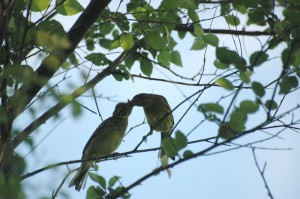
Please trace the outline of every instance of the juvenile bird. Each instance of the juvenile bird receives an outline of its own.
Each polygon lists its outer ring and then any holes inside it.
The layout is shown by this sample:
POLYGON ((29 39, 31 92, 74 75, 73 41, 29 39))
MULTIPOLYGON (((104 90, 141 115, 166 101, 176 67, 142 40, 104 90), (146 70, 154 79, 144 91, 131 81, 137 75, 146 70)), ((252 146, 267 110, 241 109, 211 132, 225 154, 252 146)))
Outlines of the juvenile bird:
MULTIPOLYGON (((161 141, 171 136, 173 125, 174 127, 174 121, 170 106, 169 105, 165 97, 156 94, 152 94, 140 93, 142 94, 135 95, 131 102, 133 106, 139 106, 143 107, 146 118, 150 126, 150 128, 155 130, 161 132, 161 141)), ((160 153, 160 157, 164 156, 165 153, 163 149, 162 149, 160 153)), ((172 157, 173 161, 176 158, 172 157)))
MULTIPOLYGON (((121 103, 117 104, 114 111, 112 116, 101 123, 94 132, 90 138, 85 146, 83 151, 82 160, 87 159, 103 157, 112 153, 119 147, 124 136, 128 123, 128 118, 131 113, 132 109, 130 102, 128 103, 121 103)), ((83 187, 84 187, 88 172, 89 168, 93 165, 93 161, 86 161, 82 162, 75 177, 71 181, 69 187, 74 186, 75 184, 75 188, 78 192, 83 187)))

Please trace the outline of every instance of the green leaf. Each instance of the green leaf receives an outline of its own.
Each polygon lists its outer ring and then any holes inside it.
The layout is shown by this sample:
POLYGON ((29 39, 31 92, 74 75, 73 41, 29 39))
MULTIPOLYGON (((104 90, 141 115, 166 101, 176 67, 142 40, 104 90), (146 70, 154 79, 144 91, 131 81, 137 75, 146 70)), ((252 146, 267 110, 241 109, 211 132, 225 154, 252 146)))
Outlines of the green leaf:
POLYGON ((208 34, 202 35, 203 40, 208 44, 213 46, 216 47, 218 46, 219 42, 219 40, 217 36, 213 34, 209 33, 208 34))
POLYGON ((140 66, 141 70, 143 73, 144 74, 149 77, 151 76, 153 70, 153 66, 152 62, 145 58, 142 58, 141 63, 140 61, 140 66))
POLYGON ((169 51, 162 51, 158 54, 157 58, 158 62, 164 66, 167 67, 169 66, 169 64, 171 56, 169 51))
POLYGON ((164 42, 160 35, 157 31, 150 31, 145 34, 144 39, 147 45, 148 45, 152 48, 156 50, 160 50, 159 51, 163 49, 164 43, 164 42))
POLYGON ((231 26, 236 26, 240 24, 240 21, 238 17, 232 15, 228 15, 226 16, 225 17, 225 18, 228 24, 233 25, 231 26))
POLYGON ((231 139, 235 137, 235 133, 231 128, 228 123, 224 123, 226 124, 222 124, 219 129, 218 132, 218 136, 226 140, 227 140, 231 139))
POLYGON ((200 36, 204 35, 204 31, 201 26, 197 23, 195 24, 194 24, 193 28, 194 26, 194 32, 192 32, 196 35, 194 36, 200 36))
POLYGON ((100 187, 90 186, 88 190, 87 189, 86 198, 89 199, 93 199, 104 198, 105 194, 105 193, 100 187))
POLYGON ((280 88, 279 93, 282 94, 286 94, 290 92, 292 88, 296 88, 298 85, 298 81, 297 77, 293 76, 287 76, 283 77, 279 84, 280 88))
POLYGON ((252 71, 248 70, 244 71, 242 70, 238 71, 240 72, 239 75, 241 79, 244 83, 249 83, 250 81, 250 76, 254 73, 252 71))
POLYGON ((178 66, 182 66, 182 63, 180 53, 178 51, 174 51, 171 53, 171 57, 170 61, 173 63, 178 66))
POLYGON ((104 189, 106 189, 106 182, 105 178, 100 175, 97 175, 91 172, 88 172, 88 174, 91 179, 92 180, 97 183, 104 189))
POLYGON ((263 63, 268 60, 269 55, 262 51, 258 51, 254 52, 252 55, 251 53, 250 60, 250 64, 253 66, 258 66, 262 64, 263 63))
POLYGON ((175 148, 176 146, 175 147, 176 140, 174 138, 168 137, 170 138, 166 138, 162 140, 162 145, 164 150, 168 157, 175 157, 177 154, 177 149, 175 148))
POLYGON ((257 104, 257 103, 250 100, 245 100, 241 102, 240 105, 240 110, 245 113, 247 114, 250 113, 255 113, 259 108, 259 104, 257 104))
POLYGON ((113 187, 117 181, 122 177, 119 176, 114 176, 110 178, 108 184, 109 187, 113 187))
POLYGON ((81 112, 81 107, 79 103, 75 101, 72 103, 72 115, 76 117, 80 116, 81 112))
POLYGON ((217 80, 216 83, 218 85, 228 90, 233 90, 234 88, 233 84, 228 80, 225 78, 221 78, 217 80))
POLYGON ((252 83, 252 89, 257 96, 262 97, 265 95, 265 89, 261 83, 255 81, 255 82, 252 83))
POLYGON ((216 68, 224 70, 224 69, 228 69, 230 67, 229 64, 227 64, 223 63, 218 60, 216 60, 215 59, 214 64, 216 68))
POLYGON ((113 29, 115 25, 111 23, 107 22, 102 24, 99 26, 99 31, 101 35, 106 35, 110 33, 113 29))
POLYGON ((285 9, 283 12, 284 15, 286 19, 292 23, 294 25, 295 25, 299 26, 300 24, 300 14, 299 10, 285 9))
POLYGON ((85 56, 85 60, 86 58, 87 60, 92 62, 94 64, 98 66, 109 64, 109 61, 104 54, 100 53, 90 53, 92 54, 87 54, 89 55, 85 56))
POLYGON ((244 66, 245 64, 245 60, 239 56, 237 52, 235 51, 228 50, 226 47, 220 47, 216 49, 216 56, 219 61, 225 64, 235 64, 235 66, 239 68, 244 66))
POLYGON ((239 109, 236 109, 231 113, 230 118, 229 124, 232 129, 238 133, 241 133, 245 128, 245 124, 247 120, 247 115, 239 109))
POLYGON ((81 5, 77 0, 58 0, 57 3, 57 4, 61 4, 56 8, 56 11, 60 14, 67 16, 71 16, 83 11, 84 9, 81 5))
POLYGON ((186 137, 181 131, 177 130, 175 134, 175 137, 177 150, 180 150, 186 147, 187 145, 188 140, 187 139, 186 137))
POLYGON ((268 109, 272 110, 277 109, 278 105, 277 104, 274 100, 267 100, 265 103, 265 107, 268 109))
POLYGON ((174 9, 178 9, 181 0, 163 0, 161 4, 161 5, 163 8, 172 10, 174 9))
POLYGON ((183 157, 186 158, 192 156, 194 153, 190 150, 185 150, 183 154, 183 157))
POLYGON ((195 22, 199 22, 200 18, 199 20, 199 16, 195 9, 188 9, 188 15, 192 21, 192 22, 197 23, 195 22))
POLYGON ((147 9, 143 7, 138 7, 134 9, 132 13, 133 16, 138 20, 142 20, 146 18, 147 16, 147 9))
POLYGON ((120 43, 122 48, 127 51, 131 49, 134 45, 134 39, 132 34, 130 33, 126 33, 128 34, 122 34, 120 38, 120 43))
POLYGON ((193 46, 192 44, 191 50, 201 50, 205 48, 207 44, 202 38, 195 38, 194 41, 193 46))
POLYGON ((299 67, 300 65, 300 49, 298 49, 295 53, 295 59, 293 65, 295 67, 299 67))
POLYGON ((216 103, 203 103, 205 104, 201 104, 198 108, 199 111, 206 112, 213 112, 221 114, 225 113, 224 112, 224 108, 220 105, 216 103))
MULTIPOLYGON (((49 7, 50 3, 50 0, 32 0, 31 9, 34 12, 39 12, 44 10, 49 7)), ((27 4, 31 1, 30 0, 26 0, 27 4)))

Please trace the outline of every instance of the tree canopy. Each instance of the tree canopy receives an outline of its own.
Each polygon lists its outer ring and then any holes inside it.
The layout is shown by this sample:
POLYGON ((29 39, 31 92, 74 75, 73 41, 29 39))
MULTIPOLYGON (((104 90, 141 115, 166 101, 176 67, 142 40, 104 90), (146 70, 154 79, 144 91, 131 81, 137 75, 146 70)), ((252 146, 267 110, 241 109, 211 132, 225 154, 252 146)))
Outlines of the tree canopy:
MULTIPOLYGON (((251 1, 169 0, 152 1, 136 0, 115 1, 103 0, 92 0, 88 2, 75 0, 1 0, 0 13, 0 39, 1 43, 0 72, 0 198, 26 198, 26 180, 53 168, 63 168, 66 172, 72 164, 81 162, 81 160, 68 161, 47 163, 30 172, 25 168, 32 161, 25 159, 26 153, 18 147, 29 147, 30 151, 39 150, 40 136, 53 131, 43 128, 45 122, 57 125, 64 121, 62 111, 68 112, 77 120, 84 120, 86 112, 97 113, 103 122, 101 113, 105 108, 97 103, 100 99, 109 102, 116 100, 108 95, 118 95, 127 91, 127 98, 119 99, 126 102, 132 93, 139 94, 133 87, 113 87, 113 85, 138 85, 144 93, 158 92, 172 102, 172 112, 175 117, 175 124, 171 139, 161 145, 169 157, 177 156, 175 161, 161 159, 159 165, 151 171, 137 178, 131 183, 122 183, 122 176, 115 175, 107 179, 97 172, 89 172, 89 178, 94 184, 86 188, 86 198, 133 198, 136 187, 165 170, 172 181, 172 169, 199 157, 211 155, 221 155, 228 151, 246 148, 252 151, 254 160, 269 198, 274 197, 265 174, 265 167, 260 166, 256 157, 256 150, 270 150, 274 152, 288 149, 267 144, 275 139, 284 138, 287 133, 299 132, 300 27, 300 4, 298 0, 255 0, 251 1), (173 86, 177 93, 163 88, 165 84, 173 86), (103 81, 115 82, 108 86, 100 86, 103 81), (86 97, 93 100, 86 101, 86 97)), ((159 151, 159 147, 141 149, 138 145, 123 153, 92 159, 97 162, 115 159, 120 160, 130 156, 135 157, 142 153, 146 156, 147 152, 159 151)), ((66 191, 70 173, 56 174, 62 182, 49 197, 54 198, 66 191)), ((129 120, 136 121, 128 129, 130 135, 139 132, 139 126, 144 125, 146 121, 136 124, 142 120, 131 116, 129 120)), ((56 135, 57 142, 62 141, 60 135, 56 135)), ((140 139, 140 144, 145 143, 146 137, 140 139)), ((107 110, 111 115, 114 110, 107 110)))

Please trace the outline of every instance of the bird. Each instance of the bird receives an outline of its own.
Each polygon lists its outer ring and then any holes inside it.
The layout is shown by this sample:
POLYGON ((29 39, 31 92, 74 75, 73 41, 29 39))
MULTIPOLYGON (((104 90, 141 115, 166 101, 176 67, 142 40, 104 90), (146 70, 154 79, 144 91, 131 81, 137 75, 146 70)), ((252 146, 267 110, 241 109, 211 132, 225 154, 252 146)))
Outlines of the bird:
MULTIPOLYGON (((161 132, 161 142, 162 144, 163 140, 169 138, 171 135, 174 124, 174 120, 172 112, 167 100, 164 96, 156 94, 141 93, 134 96, 131 101, 133 107, 134 106, 138 106, 143 107, 143 108, 146 118, 151 130, 155 130, 161 132)), ((162 149, 161 148, 160 154, 160 158, 162 158, 165 154, 164 150, 162 149)), ((174 157, 169 157, 174 160, 176 158, 174 157)))
MULTIPOLYGON (((115 109, 112 116, 108 118, 99 125, 94 132, 88 141, 83 150, 82 160, 95 158, 99 158, 110 154, 114 152, 120 145, 123 138, 128 125, 128 118, 131 113, 132 109, 131 103, 128 100, 128 103, 118 103, 115 107, 115 109)), ((75 190, 80 191, 82 187, 84 188, 87 177, 88 171, 93 164, 93 161, 83 161, 76 174, 69 184, 69 187, 75 186, 75 190)))

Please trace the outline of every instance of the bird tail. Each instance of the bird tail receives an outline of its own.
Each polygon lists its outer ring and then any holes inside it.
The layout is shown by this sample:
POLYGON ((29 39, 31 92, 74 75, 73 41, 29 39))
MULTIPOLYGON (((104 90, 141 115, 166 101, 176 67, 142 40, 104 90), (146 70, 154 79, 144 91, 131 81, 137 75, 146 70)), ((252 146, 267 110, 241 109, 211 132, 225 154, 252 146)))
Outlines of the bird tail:
MULTIPOLYGON (((165 154, 166 156, 166 154, 163 148, 162 144, 164 139, 170 138, 170 133, 168 132, 161 132, 161 149, 159 153, 159 157, 162 158, 165 154)), ((175 159, 175 157, 169 157, 174 161, 175 159)))
POLYGON ((71 181, 69 185, 69 187, 76 185, 75 186, 75 190, 80 191, 82 187, 83 188, 84 188, 86 183, 88 172, 88 171, 92 164, 92 162, 85 162, 83 163, 82 163, 78 170, 76 174, 71 181))

